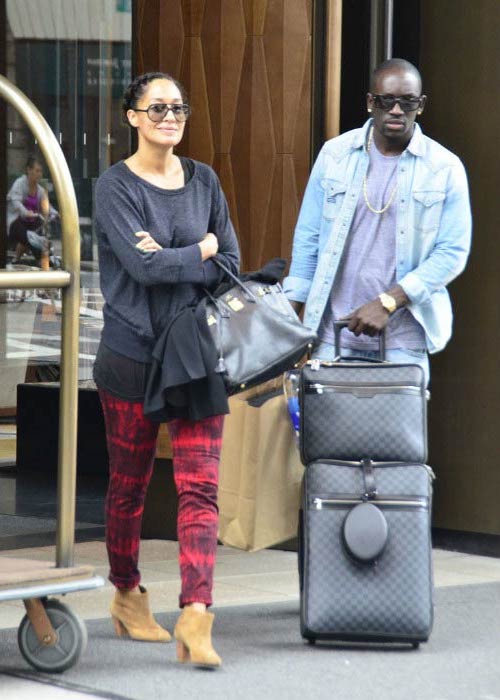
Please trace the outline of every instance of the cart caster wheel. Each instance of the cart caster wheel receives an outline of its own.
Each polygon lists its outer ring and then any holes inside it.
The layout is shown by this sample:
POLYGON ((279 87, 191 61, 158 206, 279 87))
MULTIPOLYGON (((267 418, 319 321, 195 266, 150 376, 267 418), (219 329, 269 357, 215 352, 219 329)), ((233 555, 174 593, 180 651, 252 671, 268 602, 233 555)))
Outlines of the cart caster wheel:
POLYGON ((416 642, 412 643, 413 650, 414 649, 418 649, 420 645, 420 643, 419 642, 416 642))
POLYGON ((50 599, 43 603, 48 617, 58 636, 58 642, 52 646, 45 646, 41 643, 36 635, 32 624, 26 614, 21 622, 18 631, 18 643, 21 653, 27 662, 36 669, 40 671, 57 673, 65 670, 75 665, 87 647, 87 630, 83 621, 65 605, 54 599, 50 599))
POLYGON ((307 640, 308 644, 312 646, 316 644, 316 639, 314 638, 308 638, 307 640))

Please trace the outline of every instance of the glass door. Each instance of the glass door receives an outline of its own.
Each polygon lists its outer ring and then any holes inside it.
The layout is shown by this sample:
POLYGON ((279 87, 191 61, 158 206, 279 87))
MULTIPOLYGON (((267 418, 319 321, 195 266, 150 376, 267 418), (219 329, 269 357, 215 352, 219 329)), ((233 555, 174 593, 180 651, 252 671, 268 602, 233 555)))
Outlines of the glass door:
MULTIPOLYGON (((129 129, 121 122, 121 96, 131 77, 131 51, 132 17, 130 0, 0 0, 0 72, 28 96, 49 123, 64 153, 75 186, 79 211, 81 254, 81 287, 79 375, 81 390, 91 390, 92 366, 102 326, 102 299, 99 290, 97 248, 93 225, 93 195, 96 178, 109 166, 128 155, 130 144, 129 129)), ((52 517, 55 511, 55 479, 54 442, 57 446, 57 417, 48 407, 53 405, 53 398, 43 398, 42 391, 57 391, 60 360, 60 298, 40 290, 5 290, 0 299, 0 514, 52 517)), ((5 232, 0 237, 0 267, 10 269, 33 269, 42 267, 42 256, 36 245, 36 234, 48 237, 50 269, 58 266, 62 251, 57 199, 38 144, 15 110, 0 103, 0 225, 5 232), (47 196, 50 204, 50 223, 41 230, 27 210, 34 211, 47 196), (23 210, 11 205, 20 194, 23 210), (38 179, 33 180, 33 165, 38 169, 38 179)), ((77 521, 101 522, 102 492, 95 494, 92 489, 77 502, 77 521), (85 513, 78 510, 84 500, 85 513)))

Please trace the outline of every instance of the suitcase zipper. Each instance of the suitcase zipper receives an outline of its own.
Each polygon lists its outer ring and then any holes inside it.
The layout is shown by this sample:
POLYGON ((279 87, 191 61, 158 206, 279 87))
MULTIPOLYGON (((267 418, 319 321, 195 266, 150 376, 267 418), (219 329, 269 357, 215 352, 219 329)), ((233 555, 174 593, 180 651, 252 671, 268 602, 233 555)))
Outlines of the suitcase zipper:
POLYGON ((387 383, 382 385, 378 384, 358 385, 360 384, 343 383, 333 384, 311 383, 306 385, 306 393, 311 393, 320 394, 333 392, 340 393, 351 393, 357 395, 361 395, 365 397, 371 397, 379 394, 388 393, 393 393, 396 391, 401 394, 413 394, 417 396, 421 396, 421 388, 413 385, 406 385, 387 383))
POLYGON ((408 497, 382 498, 371 499, 367 501, 361 497, 357 497, 345 496, 347 497, 329 498, 321 498, 317 497, 313 498, 313 506, 315 510, 321 510, 324 508, 336 508, 356 505, 360 503, 367 502, 377 505, 387 507, 422 508, 427 507, 427 499, 423 498, 408 497))

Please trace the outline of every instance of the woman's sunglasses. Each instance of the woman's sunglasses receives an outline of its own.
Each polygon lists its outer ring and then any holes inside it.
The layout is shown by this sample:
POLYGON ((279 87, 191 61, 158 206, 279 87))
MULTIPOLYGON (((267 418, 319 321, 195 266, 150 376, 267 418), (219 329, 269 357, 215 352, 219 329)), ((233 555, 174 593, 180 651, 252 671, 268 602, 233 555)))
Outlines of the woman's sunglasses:
POLYGON ((132 108, 137 112, 143 112, 147 113, 149 119, 154 122, 160 122, 164 120, 170 110, 177 122, 185 122, 190 115, 191 111, 189 104, 183 103, 155 103, 150 105, 147 109, 132 108))

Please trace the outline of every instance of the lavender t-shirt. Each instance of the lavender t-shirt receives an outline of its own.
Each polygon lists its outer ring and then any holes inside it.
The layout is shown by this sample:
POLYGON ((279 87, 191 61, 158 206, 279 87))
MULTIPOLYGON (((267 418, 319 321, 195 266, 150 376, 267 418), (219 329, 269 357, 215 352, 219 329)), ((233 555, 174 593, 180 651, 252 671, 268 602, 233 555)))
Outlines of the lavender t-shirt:
MULTIPOLYGON (((348 315, 357 308, 370 301, 397 284, 396 275, 396 234, 397 192, 393 192, 397 184, 397 171, 399 156, 383 156, 372 141, 369 154, 370 161, 367 177, 367 197, 372 209, 382 210, 391 199, 391 204, 383 214, 376 214, 369 209, 362 193, 359 199, 349 234, 319 330, 319 339, 330 343, 334 342, 333 321, 348 315)), ((422 349, 426 347, 424 330, 408 309, 401 308, 392 314, 386 332, 386 344, 387 348, 422 349)), ((378 340, 362 334, 359 338, 345 330, 342 334, 342 347, 371 351, 378 348, 378 340)))

